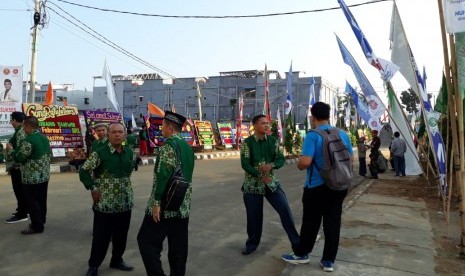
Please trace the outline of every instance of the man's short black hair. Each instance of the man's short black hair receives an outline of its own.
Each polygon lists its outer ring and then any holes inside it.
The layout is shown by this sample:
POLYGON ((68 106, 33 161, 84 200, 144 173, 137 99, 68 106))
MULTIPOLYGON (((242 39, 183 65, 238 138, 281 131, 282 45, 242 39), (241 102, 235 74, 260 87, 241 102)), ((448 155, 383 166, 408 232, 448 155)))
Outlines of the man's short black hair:
POLYGON ((16 122, 22 123, 24 120, 26 116, 25 115, 23 112, 15 111, 11 113, 10 119, 13 120, 18 121, 16 122))
POLYGON ((254 116, 252 120, 252 124, 256 124, 257 123, 259 119, 265 117, 266 119, 266 116, 262 114, 260 114, 255 116, 254 116))
POLYGON ((320 120, 329 120, 330 114, 330 106, 327 104, 323 102, 316 102, 311 108, 311 115, 317 119, 320 120))
POLYGON ((24 120, 24 125, 30 126, 31 127, 35 130, 39 128, 39 123, 37 118, 33 116, 27 116, 24 120))
POLYGON ((5 79, 4 81, 4 85, 5 83, 9 83, 11 86, 12 82, 10 79, 5 79))
POLYGON ((398 138, 399 136, 400 138, 400 134, 397 130, 394 134, 394 137, 398 138))

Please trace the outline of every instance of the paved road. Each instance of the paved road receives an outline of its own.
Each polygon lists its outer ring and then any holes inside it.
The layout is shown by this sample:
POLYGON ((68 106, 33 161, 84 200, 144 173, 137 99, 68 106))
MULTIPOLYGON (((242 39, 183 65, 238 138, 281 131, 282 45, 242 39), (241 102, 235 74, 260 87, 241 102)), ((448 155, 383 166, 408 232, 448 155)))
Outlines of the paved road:
MULTIPOLYGON (((246 239, 246 226, 245 212, 240 189, 243 173, 236 157, 222 160, 204 160, 196 162, 192 211, 190 222, 190 237, 188 267, 188 275, 279 275, 286 264, 279 259, 282 253, 290 250, 290 246, 279 222, 279 218, 269 204, 265 202, 264 215, 264 230, 261 244, 256 253, 249 256, 243 256, 239 253, 246 239)), ((92 215, 90 195, 79 182, 77 173, 53 174, 49 185, 48 214, 45 232, 39 235, 23 236, 18 233, 26 226, 25 222, 12 225, 0 223, 0 276, 43 275, 85 275, 91 244, 92 215)), ((137 247, 136 236, 141 223, 146 202, 151 190, 153 165, 141 167, 138 172, 134 172, 132 177, 135 194, 135 206, 133 210, 125 261, 137 268, 131 274, 108 269, 109 255, 105 260, 100 270, 100 275, 146 275, 137 247)), ((302 181, 304 173, 297 170, 294 165, 287 165, 278 172, 290 202, 297 224, 300 226, 302 181)), ((13 210, 15 201, 8 176, 0 176, 0 217, 6 219, 13 210)), ((166 252, 163 253, 163 261, 167 272, 166 252)))

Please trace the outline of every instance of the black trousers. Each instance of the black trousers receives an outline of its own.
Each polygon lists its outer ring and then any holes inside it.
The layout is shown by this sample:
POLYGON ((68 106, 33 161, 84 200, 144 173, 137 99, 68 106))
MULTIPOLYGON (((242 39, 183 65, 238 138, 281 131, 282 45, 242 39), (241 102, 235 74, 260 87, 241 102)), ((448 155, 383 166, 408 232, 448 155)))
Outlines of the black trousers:
POLYGON ((314 188, 304 188, 303 199, 302 197, 303 207, 303 216, 300 237, 300 245, 293 247, 294 252, 298 257, 312 252, 315 242, 322 221, 323 219, 323 228, 325 240, 322 260, 334 262, 337 254, 339 244, 341 221, 342 207, 343 201, 347 194, 347 190, 341 191, 333 191, 323 184, 314 188))
POLYGON ((24 188, 23 188, 21 180, 21 172, 20 168, 11 168, 10 171, 12 186, 15 196, 17 200, 17 207, 16 209, 17 213, 16 217, 22 218, 27 217, 27 205, 24 188))
POLYGON ((46 222, 47 206, 48 181, 42 183, 36 184, 22 184, 27 204, 27 206, 31 221, 31 227, 34 231, 41 232, 44 230, 44 226, 46 222))
POLYGON ((112 265, 117 265, 124 261, 122 257, 126 248, 128 230, 129 230, 131 215, 131 210, 125 212, 115 213, 105 213, 94 210, 93 235, 91 254, 88 263, 89 267, 99 267, 105 258, 109 245, 110 241, 112 241, 112 257, 110 263, 112 265))
POLYGON ((145 215, 145 216, 137 237, 139 248, 146 271, 148 276, 164 276, 165 274, 163 270, 160 258, 163 247, 163 242, 166 237, 168 238, 168 258, 171 276, 184 276, 186 272, 186 267, 188 252, 188 228, 189 218, 177 218, 163 219, 156 224, 151 216, 145 215))

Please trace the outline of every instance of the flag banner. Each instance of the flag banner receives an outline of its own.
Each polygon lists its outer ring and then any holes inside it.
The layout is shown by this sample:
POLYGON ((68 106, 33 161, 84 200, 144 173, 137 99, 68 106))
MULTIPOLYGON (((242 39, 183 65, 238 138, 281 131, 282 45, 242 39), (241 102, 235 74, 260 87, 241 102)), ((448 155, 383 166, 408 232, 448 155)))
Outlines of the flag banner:
POLYGON ((392 132, 398 131, 401 135, 405 141, 407 145, 407 150, 405 154, 404 154, 406 166, 406 175, 419 175, 423 173, 419 164, 419 159, 417 151, 416 151, 412 136, 411 135, 407 123, 404 118, 402 107, 398 103, 398 102, 395 98, 394 91, 388 88, 388 98, 390 109, 391 119, 396 123, 391 124, 392 132))
POLYGON ((212 126, 210 121, 205 121, 193 120, 196 131, 199 144, 199 145, 203 146, 204 149, 212 149, 215 144, 216 146, 216 144, 213 131, 212 126))
POLYGON ((164 116, 164 111, 154 104, 150 102, 148 102, 148 114, 150 115, 154 115, 155 117, 159 117, 163 118, 164 116))
POLYGON ((76 148, 84 145, 83 143, 83 139, 78 111, 76 107, 52 105, 47 105, 24 103, 22 107, 26 116, 33 116, 37 118, 39 122, 39 132, 48 138, 50 143, 50 148, 76 148))
MULTIPOLYGON (((347 81, 346 82, 345 92, 349 94, 352 98, 354 102, 355 107, 358 114, 362 119, 364 121, 368 123, 369 122, 371 118, 368 110, 368 106, 361 100, 360 100, 358 95, 357 93, 347 81)), ((373 117, 372 124, 368 124, 368 127, 373 130, 376 130, 380 131, 382 128, 382 126, 378 119, 374 118, 373 117)))
POLYGON ((443 0, 443 7, 446 29, 449 34, 456 33, 465 32, 465 2, 461 1, 449 0, 443 0))
POLYGON ((137 127, 137 124, 135 120, 134 114, 132 112, 131 117, 131 123, 133 128, 137 127))
POLYGON ((315 98, 315 93, 314 89, 315 83, 314 77, 313 76, 310 80, 310 84, 309 101, 309 110, 310 108, 310 107, 314 105, 316 101, 315 98))
POLYGON ((116 97, 116 93, 114 88, 111 74, 106 61, 105 59, 104 67, 102 75, 103 79, 106 81, 107 91, 107 96, 112 106, 115 111, 120 112, 118 102, 116 97))
POLYGON ((281 116, 279 107, 278 105, 277 112, 277 125, 278 135, 278 139, 280 143, 283 143, 283 132, 281 116))
POLYGON ((372 49, 366 38, 354 17, 347 6, 343 0, 338 0, 342 10, 350 25, 357 39, 368 62, 378 70, 381 74, 381 78, 385 81, 389 81, 394 75, 398 71, 398 66, 386 60, 380 59, 382 58, 377 58, 372 49))
POLYGON ((239 99, 239 108, 237 124, 235 138, 236 145, 239 145, 241 141, 242 133, 242 127, 243 109, 243 95, 241 95, 239 99))
POLYGON ((292 82, 293 78, 292 69, 292 62, 287 76, 287 85, 286 90, 287 94, 285 106, 285 113, 286 115, 290 113, 292 108, 292 82))
POLYGON ((45 100, 44 105, 53 105, 53 90, 51 81, 50 80, 48 86, 45 96, 45 100))
POLYGON ((458 89, 460 92, 462 99, 462 101, 465 97, 465 33, 463 32, 461 33, 457 33, 455 36, 455 50, 457 69, 458 89))
POLYGON ((345 114, 345 124, 348 129, 350 126, 351 119, 350 121, 351 115, 351 107, 350 102, 348 102, 346 107, 345 114))
POLYGON ((333 120, 332 125, 336 126, 337 125, 338 115, 338 106, 337 95, 333 95, 333 120))
POLYGON ((222 144, 223 145, 227 148, 231 148, 233 143, 234 143, 233 138, 232 132, 231 123, 224 123, 218 122, 217 125, 219 132, 220 137, 222 144))
POLYGON ((446 78, 443 72, 442 83, 442 84, 438 95, 436 99, 436 104, 435 102, 434 110, 443 114, 447 114, 448 96, 446 78))
POLYGON ((270 105, 269 100, 269 84, 268 77, 267 66, 265 63, 264 80, 265 78, 264 93, 264 105, 263 114, 267 116, 268 121, 271 121, 270 105))
POLYGON ((422 101, 421 108, 426 118, 427 126, 427 130, 433 154, 437 164, 441 183, 445 193, 447 194, 447 184, 445 180, 446 174, 446 167, 445 148, 442 137, 439 131, 438 124, 440 113, 433 110, 432 106, 424 87, 426 87, 418 69, 416 62, 406 36, 400 16, 398 12, 396 4, 394 2, 391 23, 391 32, 390 36, 392 47, 391 52, 392 60, 400 66, 400 72, 409 83, 414 91, 415 91, 422 101))
POLYGON ((385 106, 374 89, 369 81, 348 50, 336 34, 337 40, 344 62, 351 67, 353 72, 368 103, 369 112, 372 122, 384 115, 385 110, 385 106))
POLYGON ((21 112, 22 97, 23 80, 22 73, 22 66, 0 66, 1 73, 0 76, 0 82, 4 85, 4 89, 0 89, 0 139, 7 139, 14 133, 14 129, 10 122, 10 117, 11 113, 16 111, 21 112))

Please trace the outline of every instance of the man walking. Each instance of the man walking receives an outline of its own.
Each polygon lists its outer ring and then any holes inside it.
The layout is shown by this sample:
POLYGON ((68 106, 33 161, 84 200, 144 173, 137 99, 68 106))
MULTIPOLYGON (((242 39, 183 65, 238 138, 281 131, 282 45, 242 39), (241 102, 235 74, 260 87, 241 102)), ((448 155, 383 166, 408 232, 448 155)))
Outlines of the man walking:
POLYGON ((46 221, 47 207, 47 198, 48 184, 50 176, 50 143, 48 139, 38 131, 39 125, 38 118, 31 116, 27 116, 24 121, 24 131, 27 137, 21 143, 19 147, 12 152, 12 156, 15 162, 21 163, 21 180, 27 205, 27 209, 30 215, 31 223, 27 229, 20 231, 23 235, 41 233, 44 231, 44 226, 46 221))
POLYGON ((133 267, 129 266, 124 262, 122 257, 126 248, 127 237, 131 216, 131 210, 133 206, 133 192, 130 179, 133 168, 133 153, 130 147, 123 147, 122 144, 126 136, 125 127, 120 123, 112 123, 109 128, 108 144, 107 143, 94 151, 80 169, 80 179, 86 189, 91 190, 91 195, 93 202, 94 217, 93 226, 93 237, 90 257, 88 263, 89 267, 86 276, 94 276, 98 275, 98 269, 105 257, 110 241, 112 241, 113 246, 110 267, 124 271, 132 271, 133 267))
POLYGON ((194 153, 192 149, 185 141, 181 135, 182 127, 187 119, 179 114, 168 111, 165 111, 165 116, 162 125, 162 135, 166 139, 157 156, 154 168, 154 176, 152 192, 148 202, 143 221, 137 237, 139 248, 145 267, 148 276, 161 275, 165 275, 161 265, 160 256, 163 246, 163 241, 168 237, 168 258, 170 269, 170 275, 175 276, 182 276, 186 274, 186 266, 188 254, 188 228, 192 188, 189 185, 179 210, 175 211, 169 211, 161 209, 161 202, 166 191, 169 180, 175 169, 178 161, 180 162, 182 171, 186 181, 191 185, 194 166, 194 153))
POLYGON ((11 154, 13 151, 18 149, 22 141, 25 139, 26 135, 23 128, 23 123, 25 118, 25 114, 21 112, 16 111, 10 114, 10 124, 14 127, 15 131, 10 139, 6 148, 6 169, 9 173, 11 177, 12 186, 17 201, 17 205, 16 212, 12 214, 12 217, 6 220, 5 223, 15 223, 27 220, 27 206, 23 188, 21 180, 21 173, 20 164, 15 162, 11 154))
POLYGON ((265 115, 258 115, 253 118, 252 122, 254 127, 255 134, 245 139, 240 151, 241 165, 245 172, 245 178, 242 186, 243 198, 246 209, 247 219, 247 231, 248 237, 245 247, 242 251, 242 255, 248 255, 255 251, 259 244, 262 235, 263 213, 263 201, 265 197, 279 215, 281 220, 282 225, 287 234, 292 246, 296 246, 299 241, 299 236, 296 230, 292 214, 285 194, 280 185, 275 173, 277 169, 281 168, 284 164, 285 160, 276 138, 266 134, 269 130, 269 123, 265 115))
POLYGON ((391 143, 391 145, 390 150, 393 156, 394 160, 395 176, 406 176, 405 169, 405 159, 404 155, 406 151, 406 142, 401 138, 400 137, 400 133, 395 131, 394 135, 394 139, 391 143))
MULTIPOLYGON (((339 244, 341 222, 342 206, 343 201, 347 194, 347 189, 340 191, 331 190, 324 182, 318 168, 323 168, 324 163, 323 154, 323 137, 316 132, 312 131, 306 135, 303 146, 302 155, 298 160, 297 167, 301 170, 306 169, 307 173, 302 200, 303 204, 303 213, 302 224, 300 234, 300 242, 293 246, 293 253, 283 255, 282 259, 290 263, 296 264, 309 262, 308 254, 312 252, 322 220, 323 220, 323 229, 325 238, 323 254, 320 263, 324 271, 332 272, 337 253, 339 244)), ((329 123, 330 107, 327 103, 317 102, 311 107, 312 123, 312 128, 322 130, 327 130, 333 128, 329 123)), ((344 131, 339 130, 339 136, 349 151, 352 157, 353 153, 350 139, 344 131)))

